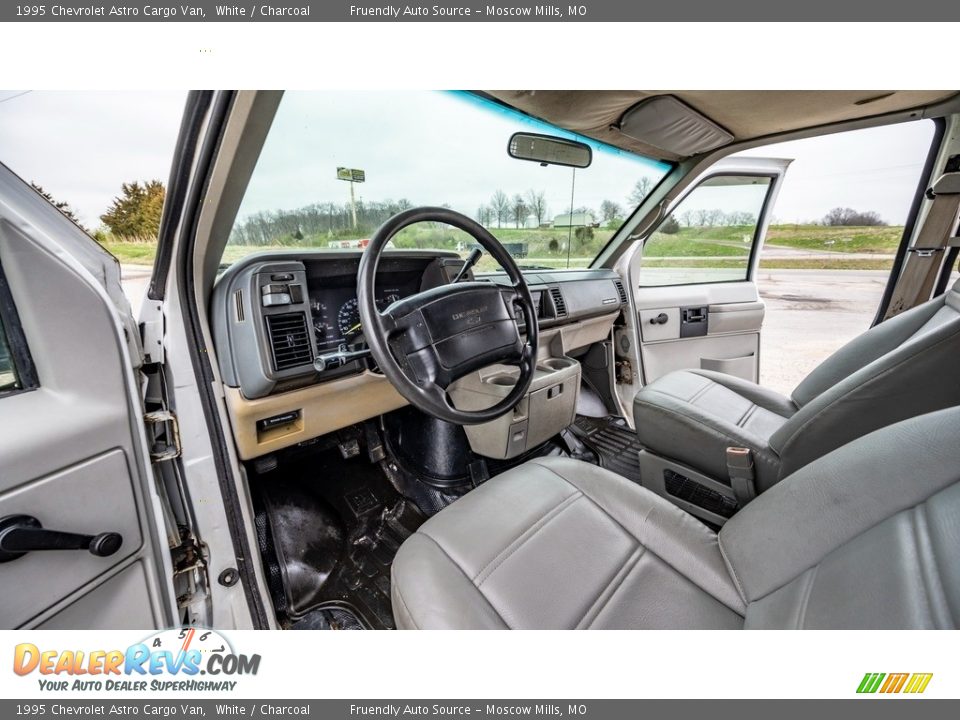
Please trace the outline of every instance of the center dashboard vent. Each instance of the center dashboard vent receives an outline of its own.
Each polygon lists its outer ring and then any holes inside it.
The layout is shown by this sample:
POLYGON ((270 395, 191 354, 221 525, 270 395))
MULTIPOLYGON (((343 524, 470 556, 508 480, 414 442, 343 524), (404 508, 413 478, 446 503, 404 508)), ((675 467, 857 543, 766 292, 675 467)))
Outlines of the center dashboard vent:
POLYGON ((305 313, 299 312, 283 314, 266 316, 266 321, 274 369, 280 371, 312 363, 312 351, 305 313))
POLYGON ((567 317, 567 308, 561 291, 559 287, 551 287, 549 290, 557 318, 567 317))
POLYGON ((625 290, 625 286, 621 280, 615 280, 614 283, 620 298, 621 304, 626 305, 628 301, 627 295, 625 290))

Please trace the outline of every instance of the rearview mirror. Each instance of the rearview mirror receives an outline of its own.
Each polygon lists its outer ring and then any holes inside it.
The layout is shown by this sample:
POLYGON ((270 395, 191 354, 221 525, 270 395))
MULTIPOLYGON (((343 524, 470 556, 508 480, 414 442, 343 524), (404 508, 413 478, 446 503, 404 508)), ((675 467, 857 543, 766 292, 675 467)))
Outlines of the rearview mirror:
POLYGON ((518 132, 511 137, 508 147, 508 154, 513 158, 537 162, 543 165, 553 164, 579 168, 586 168, 592 163, 592 150, 590 146, 584 143, 567 139, 538 134, 518 132))

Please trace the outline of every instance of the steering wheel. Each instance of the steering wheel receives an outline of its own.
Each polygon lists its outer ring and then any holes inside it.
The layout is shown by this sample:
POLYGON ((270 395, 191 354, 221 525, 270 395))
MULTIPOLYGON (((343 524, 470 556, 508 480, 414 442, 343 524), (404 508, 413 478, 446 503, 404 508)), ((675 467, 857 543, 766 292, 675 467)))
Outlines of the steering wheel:
POLYGON ((358 281, 358 304, 366 341, 379 368, 402 396, 423 412, 452 423, 470 425, 493 420, 511 411, 525 395, 534 376, 538 343, 538 325, 533 301, 523 275, 505 248, 481 225, 458 212, 438 207, 420 207, 401 212, 389 219, 379 228, 361 257, 358 281), (444 223, 466 232, 499 262, 511 282, 510 286, 474 281, 443 285, 396 301, 382 311, 378 309, 375 298, 375 281, 380 257, 389 240, 405 227, 425 221, 444 223), (489 408, 468 411, 454 408, 447 394, 447 388, 460 377, 495 363, 519 366, 519 378, 505 397, 489 408), (522 339, 515 309, 521 310, 527 339, 522 339))

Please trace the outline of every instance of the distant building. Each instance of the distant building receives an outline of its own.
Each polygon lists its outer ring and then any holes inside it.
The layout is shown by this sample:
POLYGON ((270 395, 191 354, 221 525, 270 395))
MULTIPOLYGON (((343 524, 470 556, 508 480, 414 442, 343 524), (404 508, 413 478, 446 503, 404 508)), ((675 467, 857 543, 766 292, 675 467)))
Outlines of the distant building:
POLYGON ((595 227, 597 224, 594 216, 592 212, 578 212, 571 214, 563 214, 555 216, 553 220, 553 228, 582 227, 595 227))

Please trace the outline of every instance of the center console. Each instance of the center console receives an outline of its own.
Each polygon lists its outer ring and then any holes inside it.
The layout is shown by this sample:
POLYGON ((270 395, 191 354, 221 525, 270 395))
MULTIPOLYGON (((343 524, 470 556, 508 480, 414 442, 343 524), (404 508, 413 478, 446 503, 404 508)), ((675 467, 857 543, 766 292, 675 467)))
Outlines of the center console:
MULTIPOLYGON (((512 411, 493 421, 464 428, 472 450, 479 455, 496 459, 513 458, 539 445, 574 422, 581 375, 580 363, 573 358, 560 356, 539 359, 529 391, 512 411)), ((457 408, 463 410, 478 410, 490 407, 507 395, 514 387, 519 376, 519 368, 503 365, 494 365, 460 379, 449 388, 450 397, 457 408)))

